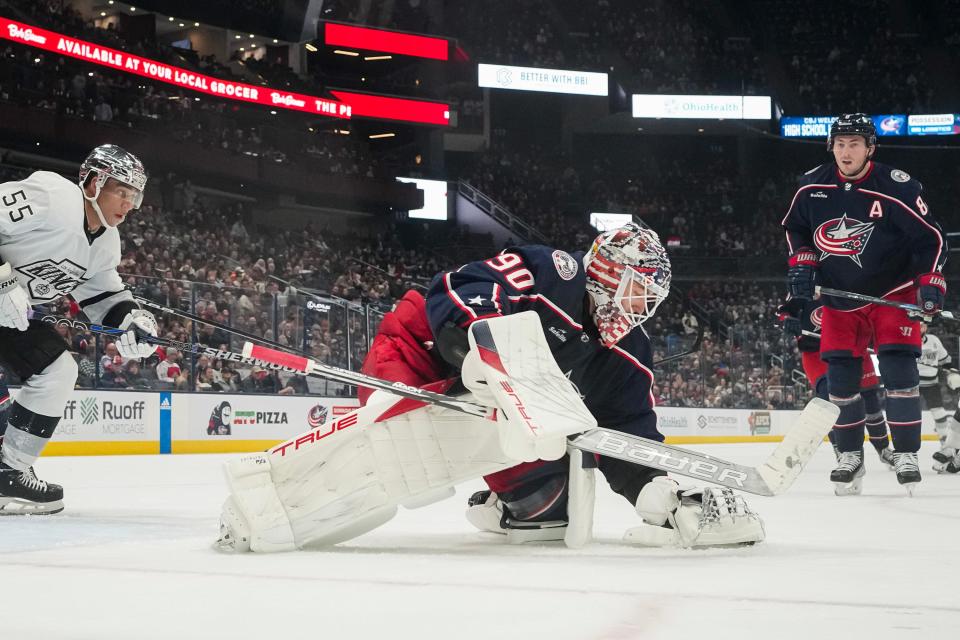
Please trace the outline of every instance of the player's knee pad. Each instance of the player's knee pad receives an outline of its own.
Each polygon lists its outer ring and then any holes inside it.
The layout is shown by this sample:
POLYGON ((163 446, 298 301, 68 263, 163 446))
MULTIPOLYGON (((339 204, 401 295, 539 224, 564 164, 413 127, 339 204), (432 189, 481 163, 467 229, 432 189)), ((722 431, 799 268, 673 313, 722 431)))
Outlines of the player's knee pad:
POLYGON ((17 403, 33 412, 44 416, 57 417, 62 416, 65 404, 76 383, 78 372, 78 366, 69 352, 64 351, 46 367, 23 381, 23 385, 20 393, 17 398, 17 403))
POLYGON ((919 384, 919 376, 916 358, 912 353, 900 351, 882 352, 879 356, 880 372, 887 390, 886 412, 895 450, 902 452, 916 452, 920 447, 921 406, 919 384))
POLYGON ((860 394, 860 382, 862 375, 862 358, 834 357, 829 360, 827 374, 828 385, 830 398, 848 398, 860 394))
POLYGON ((77 375, 77 365, 69 353, 63 352, 40 372, 32 375, 24 381, 16 402, 12 406, 9 413, 7 427, 3 435, 2 463, 23 471, 34 464, 54 432, 62 416, 65 404, 75 384, 77 375))
POLYGON ((883 382, 888 391, 889 398, 895 390, 901 391, 916 388, 916 395, 919 396, 919 374, 915 354, 908 352, 896 351, 880 352, 878 359, 880 371, 883 382))
POLYGON ((864 407, 868 418, 880 416, 878 417, 882 418, 882 411, 879 390, 879 388, 875 387, 874 388, 862 390, 861 395, 864 401, 864 407))

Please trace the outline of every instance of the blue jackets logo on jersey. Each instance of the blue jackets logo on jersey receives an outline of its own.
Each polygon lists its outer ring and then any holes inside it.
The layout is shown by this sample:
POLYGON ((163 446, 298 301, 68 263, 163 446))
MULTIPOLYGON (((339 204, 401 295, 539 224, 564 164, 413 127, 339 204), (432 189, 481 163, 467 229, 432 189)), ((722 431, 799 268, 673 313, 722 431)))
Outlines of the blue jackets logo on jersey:
POLYGON ((814 243, 821 252, 820 260, 833 256, 850 258, 857 266, 862 268, 860 257, 866 247, 874 228, 874 222, 863 223, 844 214, 841 218, 828 220, 818 227, 814 235, 814 243))
POLYGON ((812 325, 819 330, 822 326, 823 308, 822 306, 817 306, 810 314, 810 320, 812 325))

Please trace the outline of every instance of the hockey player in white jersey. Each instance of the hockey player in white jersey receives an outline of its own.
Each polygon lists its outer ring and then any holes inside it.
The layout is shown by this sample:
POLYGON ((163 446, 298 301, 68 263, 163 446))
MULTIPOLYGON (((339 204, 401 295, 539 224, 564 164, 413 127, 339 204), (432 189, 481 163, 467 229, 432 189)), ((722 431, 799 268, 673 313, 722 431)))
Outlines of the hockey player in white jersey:
POLYGON ((929 331, 927 326, 924 322, 921 326, 922 341, 921 354, 918 360, 918 367, 920 379, 919 390, 921 398, 926 407, 930 411, 935 422, 935 429, 942 443, 946 435, 948 414, 943 405, 944 403, 940 383, 940 369, 950 364, 951 359, 939 338, 929 331))
POLYGON ((38 479, 32 468, 56 428, 77 378, 77 366, 52 324, 29 318, 32 305, 51 303, 69 293, 92 322, 128 330, 116 341, 119 354, 127 358, 145 358, 157 348, 140 340, 143 335, 157 336, 157 323, 152 314, 139 308, 117 274, 121 245, 117 228, 142 201, 147 178, 141 160, 118 146, 106 144, 95 148, 80 166, 79 185, 53 172, 37 171, 24 180, 0 184, 0 328, 0 362, 22 380, 21 390, 11 407, 0 447, 0 515, 54 513, 63 510, 63 488, 38 479))

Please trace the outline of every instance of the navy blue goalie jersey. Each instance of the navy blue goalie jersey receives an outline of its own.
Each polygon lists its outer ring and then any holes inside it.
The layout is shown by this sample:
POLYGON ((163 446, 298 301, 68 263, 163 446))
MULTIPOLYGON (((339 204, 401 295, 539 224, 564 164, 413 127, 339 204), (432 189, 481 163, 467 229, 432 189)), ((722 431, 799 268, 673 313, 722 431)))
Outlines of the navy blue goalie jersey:
MULTIPOLYGON (((946 259, 947 247, 944 236, 923 198, 921 184, 903 171, 873 161, 866 175, 859 180, 849 181, 840 176, 835 163, 824 164, 804 175, 782 224, 786 232, 789 253, 807 246, 815 251, 818 261, 818 285, 880 297, 910 288, 918 275, 940 271, 946 259)), ((824 303, 832 308, 847 310, 862 306, 862 302, 826 297, 824 303)))
POLYGON ((577 387, 586 405, 601 426, 660 441, 664 438, 657 430, 653 395, 652 352, 648 337, 641 327, 632 330, 611 349, 602 345, 586 304, 586 276, 582 265, 583 252, 569 253, 538 245, 505 249, 500 255, 487 260, 469 263, 456 270, 438 274, 431 284, 426 301, 428 319, 435 336, 448 322, 464 328, 475 320, 532 310, 540 317, 547 343, 559 367, 577 387))

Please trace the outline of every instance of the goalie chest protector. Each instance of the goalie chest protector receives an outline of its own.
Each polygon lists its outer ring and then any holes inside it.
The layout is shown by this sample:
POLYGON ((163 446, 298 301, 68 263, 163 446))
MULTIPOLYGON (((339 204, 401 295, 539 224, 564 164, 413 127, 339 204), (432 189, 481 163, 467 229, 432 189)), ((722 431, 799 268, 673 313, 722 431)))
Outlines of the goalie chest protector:
POLYGON ((649 339, 642 327, 635 328, 612 348, 602 346, 586 303, 586 278, 582 262, 584 252, 569 253, 541 245, 508 248, 491 259, 469 263, 454 271, 440 273, 434 278, 427 296, 427 313, 434 335, 449 321, 463 328, 478 319, 532 310, 540 317, 546 340, 559 367, 576 386, 597 422, 606 427, 661 441, 664 437, 657 431, 653 396, 652 351, 649 339))

